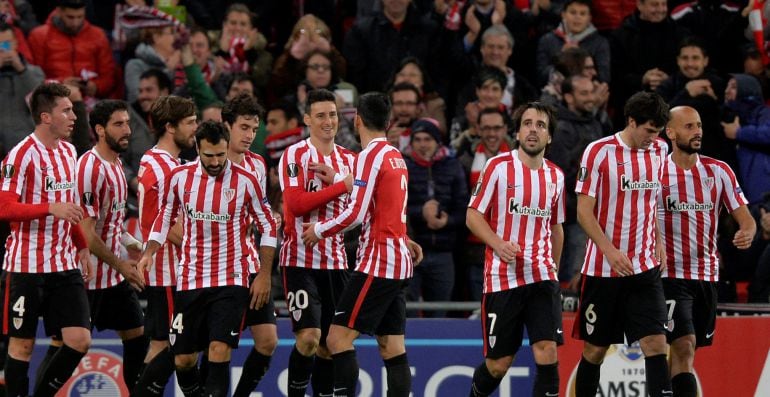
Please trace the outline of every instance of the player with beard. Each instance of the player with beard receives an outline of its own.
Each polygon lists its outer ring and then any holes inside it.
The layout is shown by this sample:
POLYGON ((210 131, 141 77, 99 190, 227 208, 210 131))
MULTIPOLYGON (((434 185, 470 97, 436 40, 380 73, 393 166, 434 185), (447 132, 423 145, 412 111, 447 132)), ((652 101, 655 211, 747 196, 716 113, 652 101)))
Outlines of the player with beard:
MULTIPOLYGON (((197 124, 196 108, 192 100, 172 95, 158 98, 150 110, 150 119, 155 133, 159 138, 156 146, 147 151, 142 159, 138 176, 139 182, 139 218, 143 239, 148 240, 155 216, 162 211, 161 199, 166 193, 165 181, 173 169, 180 164, 178 157, 181 151, 194 147, 197 124)), ((155 254, 153 266, 144 274, 146 287, 147 305, 145 320, 145 335, 150 338, 150 345, 144 361, 146 366, 134 390, 136 396, 149 396, 162 395, 165 386, 174 369, 173 355, 169 348, 169 333, 176 281, 176 269, 179 262, 180 254, 178 246, 181 242, 181 226, 173 226, 169 232, 168 239, 155 254)))
POLYGON ((674 396, 693 397, 697 396, 697 383, 693 373, 693 364, 696 347, 712 345, 716 322, 717 288, 719 261, 717 247, 717 233, 720 208, 724 205, 740 227, 733 237, 733 243, 737 249, 749 249, 756 231, 756 224, 747 207, 747 202, 732 170, 723 162, 700 154, 703 132, 700 116, 694 108, 683 106, 670 109, 670 119, 666 132, 673 145, 673 152, 667 157, 662 180, 663 188, 658 197, 658 220, 666 249, 667 266, 663 276, 663 288, 668 308, 667 339, 670 345, 671 379, 674 396))
POLYGON ((87 284, 92 326, 98 330, 111 329, 116 331, 123 343, 123 376, 126 384, 130 389, 136 380, 147 348, 147 339, 144 335, 143 314, 136 293, 130 285, 140 290, 144 283, 144 277, 136 270, 136 260, 121 258, 124 247, 136 257, 141 253, 141 243, 124 231, 125 210, 127 195, 127 184, 119 154, 127 148, 130 134, 128 106, 124 101, 106 100, 96 104, 88 119, 98 139, 96 145, 79 159, 77 167, 77 186, 76 195, 85 214, 80 223, 96 266, 95 278, 87 284))
POLYGON ((259 261, 266 264, 272 263, 275 250, 277 226, 255 175, 227 159, 229 135, 223 123, 208 121, 201 124, 195 135, 199 157, 198 161, 175 168, 167 178, 166 195, 163 199, 162 211, 156 215, 145 251, 138 265, 141 270, 152 263, 152 257, 165 240, 174 219, 181 215, 182 233, 181 254, 170 334, 175 360, 177 381, 185 396, 200 396, 222 397, 229 394, 231 350, 237 348, 246 309, 256 309, 264 306, 269 300, 269 290, 261 290, 260 282, 254 282, 249 290, 249 272, 257 266, 249 229, 255 224, 260 234, 259 261), (198 368, 198 353, 207 350, 208 375, 202 380, 198 368))
POLYGON ((556 125, 556 119, 552 108, 537 102, 533 102, 519 108, 514 115, 513 125, 517 126, 515 150, 502 153, 488 161, 474 190, 467 212, 467 224, 470 230, 487 245, 484 268, 484 295, 482 301, 482 321, 485 361, 474 371, 470 397, 488 396, 496 390, 511 364, 522 342, 524 326, 526 326, 537 369, 532 395, 540 397, 558 395, 559 385, 557 346, 563 343, 560 290, 557 277, 557 269, 563 241, 562 223, 565 217, 564 196, 564 174, 553 162, 544 159, 544 154, 551 141, 556 125))

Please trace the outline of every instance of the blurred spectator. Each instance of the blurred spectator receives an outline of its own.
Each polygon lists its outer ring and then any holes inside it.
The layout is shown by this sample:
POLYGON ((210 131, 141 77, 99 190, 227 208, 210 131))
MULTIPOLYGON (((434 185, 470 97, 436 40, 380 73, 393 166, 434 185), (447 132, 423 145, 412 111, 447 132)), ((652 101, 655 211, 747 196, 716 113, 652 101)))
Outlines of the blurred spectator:
POLYGON ((93 147, 94 141, 93 142, 90 126, 88 120, 88 112, 84 97, 79 86, 67 85, 70 90, 70 94, 69 98, 73 105, 73 111, 77 117, 72 132, 68 140, 75 146, 78 157, 93 147))
POLYGON ((37 27, 30 32, 28 41, 33 57, 31 62, 41 67, 47 78, 58 80, 66 84, 79 87, 84 96, 102 98, 109 97, 120 85, 119 74, 112 55, 112 50, 105 33, 85 20, 85 0, 60 0, 56 9, 49 15, 46 24, 37 27))
POLYGON ((588 52, 579 47, 571 47, 561 52, 554 62, 554 67, 550 74, 548 83, 543 87, 540 98, 540 102, 553 106, 559 103, 563 100, 561 89, 562 83, 565 78, 575 75, 583 75, 592 80, 597 76, 594 60, 588 52))
POLYGON ((755 273, 749 285, 749 297, 748 301, 751 303, 762 303, 766 304, 770 303, 770 195, 766 195, 764 199, 758 206, 754 214, 758 227, 757 234, 750 250, 750 256, 757 259, 757 264, 755 273))
POLYGON ((577 205, 577 196, 574 190, 582 154, 588 144, 603 137, 603 128, 595 116, 595 99, 593 83, 590 79, 581 75, 575 75, 564 80, 562 86, 564 101, 556 105, 558 122, 550 148, 545 157, 552 161, 564 171, 565 179, 565 191, 566 217, 563 224, 564 234, 564 241, 562 254, 559 266, 559 281, 570 281, 579 271, 584 259, 587 237, 577 221, 576 215, 577 205))
POLYGON ((201 110, 201 122, 210 121, 222 122, 222 112, 223 104, 220 102, 216 102, 209 105, 201 110))
POLYGON ((504 89, 507 80, 505 74, 499 69, 492 67, 484 66, 474 76, 472 80, 476 93, 477 100, 466 104, 463 113, 453 118, 450 127, 450 138, 451 146, 456 149, 463 145, 464 140, 473 140, 478 138, 478 132, 476 125, 479 112, 486 108, 499 108, 509 113, 509 111, 502 102, 504 89))
POLYGON ((716 0, 699 0, 683 4, 671 10, 671 18, 680 26, 684 27, 691 33, 704 40, 705 48, 711 59, 711 65, 722 75, 731 72, 737 72, 743 70, 741 48, 748 41, 744 35, 744 30, 747 25, 747 19, 742 17, 739 5, 724 1, 716 0))
POLYGON ((316 49, 308 52, 297 68, 296 73, 300 81, 296 87, 293 94, 289 96, 296 104, 299 110, 304 110, 307 94, 310 90, 323 88, 335 93, 337 100, 338 109, 349 107, 353 107, 357 101, 358 93, 355 86, 342 80, 339 75, 339 70, 333 61, 333 57, 331 53, 320 49, 316 49))
MULTIPOLYGON (((24 24, 25 22, 17 13, 13 3, 8 0, 0 0, 0 21, 10 25, 16 39, 16 51, 24 57, 28 61, 32 60, 32 54, 27 42, 26 36, 32 28, 38 25, 36 21, 34 21, 34 13, 32 17, 34 25, 27 26, 27 28, 20 27, 20 24, 24 24)), ((22 1, 22 4, 31 12, 28 4, 22 1)))
POLYGON ((175 88, 178 84, 181 71, 181 50, 175 46, 178 36, 177 29, 169 23, 167 26, 142 28, 140 35, 141 43, 136 47, 135 57, 127 62, 125 69, 125 83, 127 100, 133 103, 137 98, 139 79, 140 75, 150 69, 156 69, 163 70, 173 82, 175 88))
POLYGON ((728 163, 732 168, 736 170, 734 145, 727 141, 720 124, 720 117, 725 87, 724 81, 714 72, 708 69, 710 58, 702 41, 694 36, 685 39, 680 43, 677 59, 678 71, 672 75, 658 86, 657 91, 671 107, 678 106, 690 106, 697 110, 701 117, 703 128, 702 153, 706 156, 719 159, 728 163))
POLYGON ((242 93, 246 93, 253 96, 256 96, 256 89, 252 77, 243 72, 238 72, 228 76, 227 86, 223 88, 224 92, 219 84, 214 87, 218 92, 220 98, 226 101, 228 101, 238 96, 242 93))
POLYGON ((764 100, 759 82, 752 76, 745 74, 734 74, 728 82, 725 94, 726 118, 732 122, 723 124, 725 136, 737 143, 738 176, 744 193, 750 204, 757 204, 762 202, 765 193, 770 191, 770 109, 765 105, 764 100))
MULTIPOLYGON (((424 301, 450 301, 455 280, 453 255, 452 251, 456 242, 458 234, 465 226, 465 210, 469 199, 465 176, 460 162, 452 156, 448 147, 441 145, 442 137, 436 121, 429 119, 419 119, 411 127, 411 155, 405 156, 409 177, 407 212, 411 238, 423 247, 424 260, 414 270, 414 278, 410 281, 407 298, 412 301, 418 301, 421 296, 424 301)), ((424 317, 445 317, 446 311, 424 312, 424 317)))
POLYGON ((0 0, 0 15, 5 15, 6 22, 20 29, 24 36, 28 35, 32 29, 39 25, 33 9, 28 1, 24 0, 0 0))
POLYGON ((215 58, 212 53, 209 39, 205 31, 198 29, 193 29, 190 35, 190 45, 196 64, 201 68, 201 72, 206 83, 210 84, 218 79, 224 68, 224 60, 220 58, 215 58))
POLYGON ((225 62, 225 74, 230 73, 243 72, 249 74, 253 80, 255 90, 262 90, 266 87, 270 77, 273 58, 271 54, 265 50, 267 42, 265 37, 256 29, 254 22, 255 16, 244 4, 236 3, 228 7, 222 24, 222 28, 218 41, 218 49, 214 56, 221 57, 225 62))
POLYGON ((622 25, 611 34, 611 53, 612 75, 615 77, 612 82, 612 107, 617 110, 616 124, 624 125, 622 110, 627 99, 636 92, 643 90, 654 90, 671 75, 676 72, 676 58, 678 54, 678 44, 689 34, 685 29, 676 25, 672 19, 667 16, 667 0, 638 0, 637 10, 631 15, 624 19, 622 25))
MULTIPOLYGON (((424 108, 419 89, 413 84, 406 82, 402 82, 393 86, 389 92, 389 94, 392 106, 390 127, 388 132, 399 137, 396 147, 404 153, 409 153, 412 136, 410 128, 413 123, 423 114, 424 108)), ((442 138, 439 142, 443 142, 443 133, 442 138)))
POLYGON ((562 15, 562 23, 557 28, 541 37, 537 47, 536 67, 539 74, 540 86, 546 85, 550 72, 553 68, 553 60, 565 49, 578 46, 586 50, 593 58, 598 75, 598 79, 603 82, 610 83, 610 50, 608 41, 598 33, 597 29, 591 23, 591 0, 566 0, 562 15))
POLYGON ((297 72, 303 59, 313 50, 321 50, 329 53, 333 64, 339 78, 345 78, 347 68, 345 59, 336 47, 331 44, 331 32, 329 27, 321 20, 310 13, 301 17, 294 26, 290 37, 283 51, 274 64, 268 88, 271 99, 280 98, 292 93, 304 76, 297 76, 297 72))
POLYGON ((610 31, 619 27, 624 18, 631 14, 639 3, 646 0, 593 0, 593 14, 592 19, 594 24, 599 31, 604 32, 610 31))
MULTIPOLYGON (((537 98, 539 94, 537 89, 523 76, 507 66, 514 47, 514 40, 507 28, 501 25, 494 25, 483 32, 480 52, 482 57, 481 66, 474 71, 472 75, 476 75, 483 67, 492 67, 500 70, 506 79, 503 88, 501 102, 510 110, 514 109, 519 103, 526 103, 537 98)), ((455 116, 462 114, 467 109, 467 104, 475 99, 474 82, 468 82, 458 96, 455 112, 455 116)))
POLYGON ((305 129, 302 125, 300 115, 295 105, 285 102, 279 102, 269 107, 266 118, 266 128, 268 135, 265 141, 265 146, 267 150, 267 163, 273 161, 277 164, 285 148, 297 142, 305 137, 305 129))
POLYGON ((131 194, 129 198, 135 200, 138 186, 137 176, 141 158, 145 152, 156 144, 157 138, 149 127, 149 114, 153 104, 159 97, 170 95, 173 83, 164 71, 157 69, 149 69, 141 74, 137 91, 135 94, 136 100, 130 103, 129 112, 129 120, 131 131, 128 148, 121 155, 123 167, 131 194))
POLYGON ((410 55, 419 59, 426 65, 430 75, 434 77, 438 75, 437 67, 440 60, 441 49, 440 30, 438 24, 426 15, 421 15, 409 0, 382 0, 383 11, 375 12, 372 16, 357 19, 345 38, 343 53, 347 61, 348 72, 347 79, 363 93, 371 91, 383 90, 389 76, 391 76, 403 58, 410 55))
POLYGON ((387 86, 391 87, 403 82, 412 84, 420 90, 420 97, 425 106, 423 113, 424 116, 434 119, 439 123, 439 128, 445 136, 447 131, 446 120, 446 105, 444 100, 433 87, 430 77, 419 59, 410 56, 402 59, 392 79, 392 83, 387 86))
POLYGON ((17 44, 16 37, 10 25, 0 20, 0 94, 0 131, 3 131, 0 135, 0 154, 4 157, 5 153, 16 145, 34 129, 34 124, 25 98, 38 85, 44 81, 44 75, 41 69, 34 65, 28 64, 26 59, 17 51, 17 44))
MULTIPOLYGON (((751 75, 758 79, 762 88, 763 97, 770 100, 770 71, 765 67, 760 54, 755 45, 751 44, 744 46, 743 69, 743 73, 751 75)), ((770 2, 765 3, 770 6, 770 2)))
MULTIPOLYGON (((511 126, 511 121, 509 115, 498 108, 488 108, 480 110, 477 121, 479 133, 478 138, 472 141, 468 140, 464 141, 464 145, 458 149, 458 156, 468 177, 470 189, 475 189, 484 166, 489 159, 502 153, 509 152, 513 146, 509 136, 509 130, 511 126)), ((478 301, 482 299, 483 283, 484 259, 486 245, 474 235, 466 230, 466 241, 463 248, 460 252, 458 258, 467 270, 466 274, 469 291, 469 300, 478 301)))

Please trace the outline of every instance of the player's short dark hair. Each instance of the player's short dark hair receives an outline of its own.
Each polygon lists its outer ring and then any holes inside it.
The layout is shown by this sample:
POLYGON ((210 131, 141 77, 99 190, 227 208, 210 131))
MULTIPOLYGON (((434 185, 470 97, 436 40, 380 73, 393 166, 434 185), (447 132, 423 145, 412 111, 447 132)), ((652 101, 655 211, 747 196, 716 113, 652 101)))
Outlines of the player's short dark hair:
POLYGON ((160 137, 166 132, 166 125, 169 124, 176 126, 179 122, 185 118, 196 115, 196 107, 193 100, 174 95, 159 97, 153 104, 150 110, 150 126, 157 136, 160 137))
POLYGON ((69 88, 62 84, 58 83, 45 83, 38 86, 32 93, 30 101, 30 108, 35 125, 39 125, 41 122, 40 114, 44 112, 51 113, 56 104, 56 98, 68 98, 71 92, 69 88))
POLYGON ((637 125, 645 124, 649 121, 655 127, 663 127, 669 122, 669 106, 658 93, 641 91, 631 96, 626 103, 624 107, 624 114, 626 121, 630 118, 634 120, 637 125))
POLYGON ((385 131, 389 123, 391 110, 391 103, 389 98, 386 94, 379 92, 370 92, 363 95, 359 98, 359 103, 357 109, 357 114, 361 119, 365 127, 374 131, 385 131))
POLYGON ((489 66, 484 66, 479 69, 479 71, 474 75, 473 79, 474 87, 477 89, 483 87, 484 83, 491 80, 498 83, 504 90, 507 85, 507 77, 504 72, 497 68, 489 66))
POLYGON ((155 68, 151 68, 142 73, 139 78, 140 81, 146 79, 152 78, 154 77, 158 85, 159 90, 167 89, 170 94, 173 84, 169 76, 163 71, 159 69, 155 68))
POLYGON ((422 94, 419 88, 413 84, 408 82, 401 82, 396 84, 389 90, 388 94, 389 98, 392 98, 393 94, 397 92, 406 91, 411 91, 415 93, 415 96, 418 102, 422 102, 422 94))
POLYGON ((287 122, 292 119, 296 119, 297 121, 301 122, 301 117, 297 108, 296 105, 284 100, 282 100, 272 104, 269 108, 268 112, 276 110, 281 111, 284 115, 287 122))
POLYGON ((677 55, 679 55, 682 49, 688 47, 695 47, 700 49, 704 57, 708 57, 708 51, 704 40, 697 36, 690 35, 683 38, 678 44, 677 55))
POLYGON ((334 103, 336 108, 336 98, 334 94, 330 91, 326 89, 315 89, 308 92, 306 101, 305 110, 305 114, 310 115, 311 113, 311 108, 312 104, 319 102, 330 102, 334 103))
POLYGON ((500 108, 491 107, 487 107, 479 111, 477 118, 477 125, 481 123, 482 116, 492 114, 497 114, 501 116, 503 121, 507 128, 505 129, 509 129, 512 123, 509 115, 504 111, 500 108))
POLYGON ((255 97, 245 93, 243 93, 226 102, 222 109, 222 120, 232 125, 236 120, 240 116, 255 117, 262 118, 264 114, 264 110, 255 97))
POLYGON ((91 129, 95 131, 97 124, 106 127, 113 113, 117 111, 128 111, 128 105, 125 101, 119 100, 105 99, 105 100, 98 101, 89 115, 89 122, 91 129))
POLYGON ((223 123, 211 120, 203 122, 199 125, 196 131, 195 136, 197 146, 200 147, 201 141, 205 140, 214 145, 220 144, 221 139, 229 143, 230 139, 229 133, 226 127, 223 123))
POLYGON ((525 111, 529 109, 533 109, 540 113, 547 115, 549 135, 553 136, 556 128, 557 120, 554 108, 551 106, 538 101, 533 101, 519 107, 514 111, 512 126, 515 132, 518 132, 521 127, 522 118, 525 111))

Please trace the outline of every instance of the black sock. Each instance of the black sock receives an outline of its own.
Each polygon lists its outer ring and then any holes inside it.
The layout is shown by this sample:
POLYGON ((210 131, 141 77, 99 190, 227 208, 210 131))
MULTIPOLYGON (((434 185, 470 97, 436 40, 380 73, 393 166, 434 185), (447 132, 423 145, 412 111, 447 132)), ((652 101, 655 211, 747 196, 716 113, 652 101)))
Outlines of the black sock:
POLYGON ((271 360, 271 356, 266 356, 259 353, 256 349, 252 348, 248 356, 244 362, 240 379, 233 394, 233 397, 248 397, 256 388, 268 369, 271 360))
POLYGON ((678 374, 671 379, 672 388, 674 396, 681 397, 696 397, 697 393, 697 382, 695 376, 691 373, 684 372, 678 374))
POLYGON ((48 367, 42 375, 40 380, 37 384, 34 396, 41 397, 54 396, 59 389, 66 383, 85 354, 73 349, 65 344, 59 350, 51 359, 48 367))
POLYGON ((645 358, 645 371, 648 393, 650 397, 670 397, 674 394, 672 392, 671 381, 669 377, 667 361, 665 353, 645 358))
POLYGON ((406 353, 405 353, 383 361, 387 372, 387 397, 408 397, 411 390, 411 383, 412 377, 406 353))
POLYGON ((595 364, 591 363, 581 356, 581 358, 576 375, 575 388, 575 397, 596 397, 600 379, 600 372, 601 364, 595 364))
POLYGON ((35 383, 34 388, 36 389, 39 382, 43 374, 47 369, 51 359, 61 347, 51 344, 46 351, 46 353, 43 359, 38 367, 36 371, 35 378, 35 383))
POLYGON ((558 363, 543 365, 536 365, 537 369, 533 390, 533 397, 558 396, 559 390, 559 382, 558 363))
POLYGON ((305 357, 298 351, 295 345, 290 355, 288 367, 288 397, 304 397, 313 366, 313 357, 305 357))
POLYGON ((225 397, 229 395, 230 375, 229 377, 230 361, 225 362, 208 362, 208 375, 205 381, 205 392, 207 397, 225 397))
POLYGON ((503 378, 496 378, 492 376, 487 367, 485 362, 482 362, 475 370, 473 376, 470 394, 469 397, 485 397, 493 393, 498 387, 503 378))
POLYGON ((198 365, 199 376, 201 380, 205 381, 208 377, 209 366, 208 355, 207 350, 200 354, 198 365))
POLYGON ((339 353, 333 355, 334 377, 334 397, 354 397, 356 394, 356 388, 358 379, 359 367, 355 350, 350 350, 339 353))
POLYGON ((138 337, 123 341, 123 373, 124 381, 128 389, 131 390, 136 383, 143 364, 143 361, 146 354, 149 341, 144 335, 138 337))
POLYGON ((5 375, 5 381, 6 395, 9 397, 26 397, 29 393, 29 380, 28 376, 29 362, 14 359, 7 355, 4 371, 5 375))
POLYGON ((313 392, 313 396, 317 397, 322 396, 333 396, 334 374, 333 360, 329 359, 325 359, 317 356, 315 358, 311 379, 312 388, 313 392))
POLYGON ((176 368, 176 375, 178 384, 185 397, 203 397, 203 389, 200 382, 200 376, 197 365, 189 368, 176 368))
POLYGON ((136 397, 151 396, 158 396, 163 395, 166 385, 169 379, 175 371, 174 356, 168 347, 158 353, 151 361, 146 364, 144 370, 133 388, 132 396, 136 397))

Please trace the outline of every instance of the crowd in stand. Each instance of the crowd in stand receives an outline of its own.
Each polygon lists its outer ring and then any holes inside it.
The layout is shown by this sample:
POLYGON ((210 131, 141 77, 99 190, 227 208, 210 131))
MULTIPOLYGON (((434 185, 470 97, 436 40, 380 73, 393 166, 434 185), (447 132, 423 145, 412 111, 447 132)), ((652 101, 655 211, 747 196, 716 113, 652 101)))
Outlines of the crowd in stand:
MULTIPOLYGON (((121 154, 134 210, 140 157, 157 142, 149 122, 149 110, 156 99, 169 93, 192 98, 200 112, 200 120, 221 120, 222 103, 244 92, 254 95, 267 109, 251 149, 267 158, 270 173, 268 193, 273 209, 281 210, 277 165, 283 149, 306 136, 302 116, 309 91, 323 87, 335 93, 340 111, 336 142, 355 152, 362 150, 351 125, 359 95, 373 91, 387 92, 394 106, 387 140, 403 152, 410 177, 407 211, 410 237, 423 247, 425 260, 416 268, 409 295, 410 300, 480 300, 485 246, 465 227, 466 206, 486 160, 513 148, 511 115, 518 106, 537 99, 556 108, 558 123, 547 158, 563 169, 567 188, 564 250, 558 275, 566 288, 576 288, 587 239, 577 222, 575 186, 581 155, 588 144, 625 126, 622 109, 628 97, 641 90, 656 91, 672 106, 692 106, 703 120, 703 154, 725 161, 735 170, 760 230, 750 250, 737 250, 729 243, 735 226, 725 217, 720 242, 723 288, 720 300, 734 300, 734 282, 750 280, 749 301, 769 303, 770 299, 770 81, 765 50, 757 47, 747 17, 755 2, 636 0, 424 0, 212 1, 76 0, 40 1, 0 0, 0 152, 3 156, 34 128, 26 97, 43 81, 54 80, 68 85, 78 119, 72 140, 80 155, 91 148, 94 141, 87 114, 100 98, 126 99, 130 104, 131 137, 128 150, 121 154)), ((192 150, 181 157, 195 159, 192 150)))

